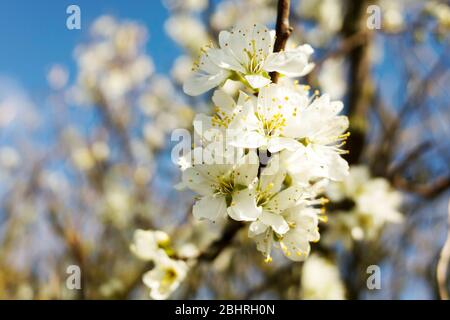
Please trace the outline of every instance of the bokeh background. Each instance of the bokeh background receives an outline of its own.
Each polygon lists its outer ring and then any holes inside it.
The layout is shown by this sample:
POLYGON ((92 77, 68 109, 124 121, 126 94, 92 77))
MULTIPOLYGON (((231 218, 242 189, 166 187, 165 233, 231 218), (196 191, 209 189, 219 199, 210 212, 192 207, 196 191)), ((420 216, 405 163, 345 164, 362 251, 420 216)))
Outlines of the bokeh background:
MULTIPOLYGON (((193 221, 191 214, 193 194, 172 189, 179 180, 179 171, 169 155, 173 144, 169 136, 174 128, 190 128, 194 113, 212 111, 207 95, 193 98, 183 94, 181 87, 203 45, 216 41, 218 33, 243 20, 275 26, 277 1, 251 0, 75 1, 1 1, 0 13, 0 299, 147 299, 149 294, 141 281, 142 273, 150 267, 132 255, 129 248, 135 229, 161 229, 169 233, 175 241, 192 243, 201 251, 207 250, 216 239, 222 239, 225 226, 193 221), (80 265, 83 275, 83 290, 70 290, 66 287, 67 265, 80 265), (66 9, 71 3, 81 7, 81 30, 68 30, 66 9)), ((315 70, 300 81, 344 101, 351 122, 348 161, 355 166, 364 166, 371 176, 381 178, 403 198, 400 210, 404 218, 401 223, 383 223, 371 239, 354 236, 355 229, 342 229, 332 241, 320 242, 312 248, 333 266, 330 274, 324 266, 310 266, 306 277, 303 263, 291 263, 281 257, 266 265, 243 230, 227 241, 211 259, 198 264, 173 298, 262 298, 291 299, 308 298, 305 277, 321 283, 319 293, 311 298, 388 299, 437 299, 449 288, 446 273, 438 281, 437 266, 446 237, 450 180, 449 36, 450 24, 450 5, 448 1, 414 1, 298 0, 291 3, 292 44, 309 43, 314 47, 315 70), (381 267, 382 289, 368 291, 366 267, 375 264, 381 267), (381 29, 369 30, 367 7, 372 4, 381 9, 381 29)), ((352 210, 330 206, 329 220, 333 221, 333 213, 352 210)), ((235 93, 238 88, 231 82, 226 89, 235 93)))

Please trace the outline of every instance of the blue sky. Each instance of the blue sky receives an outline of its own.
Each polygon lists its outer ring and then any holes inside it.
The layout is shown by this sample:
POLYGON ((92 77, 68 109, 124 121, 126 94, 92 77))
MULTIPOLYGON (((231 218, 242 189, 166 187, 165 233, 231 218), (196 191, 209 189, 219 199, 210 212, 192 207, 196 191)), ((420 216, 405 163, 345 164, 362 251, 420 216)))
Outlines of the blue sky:
POLYGON ((136 20, 145 24, 149 31, 150 37, 147 47, 147 51, 154 59, 157 72, 167 72, 170 68, 174 58, 179 54, 177 47, 164 32, 164 22, 168 16, 168 12, 161 2, 156 0, 122 0, 118 1, 106 0, 42 0, 36 1, 22 0, 0 1, 0 38, 1 42, 0 57, 0 75, 13 79, 32 93, 46 90, 47 86, 45 79, 46 72, 53 63, 60 63, 68 67, 71 72, 71 78, 73 79, 75 67, 73 56, 73 51, 76 45, 86 39, 89 27, 92 21, 102 14, 111 14, 119 18, 136 20), (67 30, 66 25, 66 20, 68 16, 65 9, 71 4, 77 4, 81 9, 81 30, 67 30))

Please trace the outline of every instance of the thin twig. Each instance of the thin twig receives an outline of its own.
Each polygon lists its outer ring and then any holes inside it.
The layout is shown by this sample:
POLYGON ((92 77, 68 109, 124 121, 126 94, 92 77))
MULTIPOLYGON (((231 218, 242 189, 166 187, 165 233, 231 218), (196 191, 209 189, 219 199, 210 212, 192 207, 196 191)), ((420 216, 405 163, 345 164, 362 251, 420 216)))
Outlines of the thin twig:
POLYGON ((446 190, 450 187, 450 176, 443 176, 438 178, 431 183, 427 184, 415 184, 408 181, 404 178, 400 176, 395 176, 393 182, 394 186, 405 191, 409 192, 414 193, 422 197, 430 199, 436 197, 446 190))
MULTIPOLYGON (((276 36, 274 46, 274 52, 278 52, 283 51, 285 47, 288 39, 293 29, 289 24, 290 0, 279 0, 278 3, 277 19, 276 24, 276 36)), ((277 72, 271 72, 270 77, 271 75, 272 82, 277 83, 279 75, 277 72)))
POLYGON ((392 167, 388 170, 388 176, 393 177, 397 174, 402 172, 408 168, 408 166, 421 156, 432 147, 432 143, 430 141, 426 141, 416 146, 410 151, 407 154, 399 163, 392 167))

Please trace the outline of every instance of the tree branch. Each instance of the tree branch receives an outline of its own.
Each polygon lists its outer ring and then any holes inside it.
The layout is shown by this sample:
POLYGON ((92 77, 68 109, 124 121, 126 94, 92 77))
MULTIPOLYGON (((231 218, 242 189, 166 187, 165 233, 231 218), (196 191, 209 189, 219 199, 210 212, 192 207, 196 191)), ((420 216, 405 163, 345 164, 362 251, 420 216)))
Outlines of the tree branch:
POLYGON ((388 176, 391 178, 398 174, 402 172, 412 163, 426 152, 432 147, 432 143, 430 141, 426 141, 422 143, 421 143, 415 147, 409 152, 407 154, 399 163, 392 167, 388 170, 388 176))
POLYGON ((221 238, 214 241, 208 249, 200 254, 197 259, 200 261, 212 261, 230 244, 234 237, 242 228, 245 224, 241 222, 233 221, 235 220, 230 220, 225 229, 223 233, 221 238))
POLYGON ((398 188, 407 191, 429 199, 434 198, 446 190, 450 187, 450 176, 445 176, 438 178, 433 182, 429 184, 414 184, 408 181, 404 178, 400 176, 395 176, 393 182, 393 184, 398 188))
POLYGON ((348 140, 348 149, 350 152, 345 158, 351 164, 357 163, 359 160, 366 142, 367 120, 367 110, 371 97, 368 93, 368 86, 370 78, 370 65, 368 53, 368 45, 371 39, 370 32, 365 32, 365 26, 366 10, 369 0, 361 0, 359 1, 352 1, 348 2, 348 8, 344 18, 344 23, 341 32, 345 39, 354 38, 358 40, 357 45, 352 48, 349 53, 349 77, 348 106, 348 114, 350 121, 350 129, 351 135, 348 140), (361 39, 357 39, 361 33, 366 34, 361 39))
MULTIPOLYGON (((279 0, 278 3, 277 19, 276 24, 276 35, 273 52, 278 52, 283 51, 285 47, 288 39, 293 29, 289 24, 290 4, 290 0, 279 0)), ((270 75, 273 83, 277 83, 279 76, 278 72, 271 72, 270 75)))

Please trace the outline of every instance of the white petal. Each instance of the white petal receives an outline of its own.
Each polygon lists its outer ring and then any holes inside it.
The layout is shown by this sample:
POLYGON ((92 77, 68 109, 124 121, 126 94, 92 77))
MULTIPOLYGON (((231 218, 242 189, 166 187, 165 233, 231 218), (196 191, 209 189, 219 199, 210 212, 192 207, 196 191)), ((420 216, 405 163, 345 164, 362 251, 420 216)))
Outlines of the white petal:
POLYGON ((208 50, 208 58, 216 65, 221 68, 238 71, 243 72, 244 70, 242 66, 239 63, 232 55, 228 54, 226 50, 220 49, 212 49, 208 50))
POLYGON ((267 211, 263 211, 259 219, 263 223, 269 226, 277 233, 281 235, 285 234, 289 229, 289 226, 285 220, 281 215, 273 213, 267 211))
POLYGON ((232 97, 223 90, 221 89, 217 89, 219 90, 215 90, 213 95, 212 100, 216 106, 220 108, 221 110, 222 111, 229 115, 230 114, 234 111, 236 105, 232 97))
POLYGON ((266 230, 266 231, 260 234, 254 236, 253 238, 255 241, 257 246, 257 250, 261 252, 265 257, 270 257, 271 250, 273 242, 273 236, 272 238, 273 232, 270 230, 266 230))
POLYGON ((296 230, 292 230, 285 234, 281 243, 282 250, 285 256, 290 259, 294 261, 301 261, 305 260, 308 255, 310 251, 310 245, 308 240, 306 236, 296 230))
POLYGON ((199 165, 197 166, 191 167, 182 172, 182 184, 192 190, 201 195, 212 195, 212 191, 210 185, 212 180, 205 176, 199 169, 202 169, 203 165, 199 165))
POLYGON ((158 250, 158 246, 153 231, 137 230, 134 233, 134 239, 133 243, 130 247, 131 251, 138 257, 143 260, 152 260, 155 256, 156 251, 158 250))
POLYGON ((266 231, 268 227, 268 226, 260 221, 257 220, 257 221, 252 222, 249 227, 248 235, 252 238, 266 231))
POLYGON ((286 149, 290 151, 296 151, 301 145, 301 143, 300 143, 294 139, 290 138, 282 137, 274 137, 269 140, 268 146, 268 150, 272 153, 275 153, 280 151, 284 149, 286 149))
POLYGON ((147 272, 144 274, 142 279, 145 285, 150 288, 155 289, 159 286, 160 282, 160 281, 163 277, 163 270, 157 269, 156 268, 152 270, 147 272))
POLYGON ((257 207, 255 193, 253 190, 248 189, 244 189, 234 194, 232 199, 232 203, 228 210, 228 215, 233 219, 239 221, 255 221, 260 215, 262 211, 262 207, 257 207))
POLYGON ((249 83, 252 88, 256 89, 261 88, 271 83, 271 79, 260 75, 246 75, 245 78, 249 83))
POLYGON ((224 30, 219 33, 219 44, 222 49, 223 49, 229 45, 227 45, 229 40, 230 35, 231 35, 229 31, 224 30))
POLYGON ((267 209, 273 212, 280 213, 285 210, 296 205, 303 193, 302 187, 298 186, 293 186, 284 190, 277 194, 271 199, 267 205, 267 209))
POLYGON ((267 142, 266 137, 256 132, 246 132, 239 135, 235 135, 234 139, 230 142, 230 144, 236 147, 247 148, 258 148, 262 146, 266 145, 267 142))
POLYGON ((229 76, 230 72, 226 70, 221 70, 216 74, 205 74, 197 73, 192 76, 188 79, 186 81, 183 86, 183 91, 187 94, 192 96, 196 96, 201 94, 223 83, 229 76))
POLYGON ((275 71, 285 75, 291 77, 303 76, 310 72, 314 66, 314 64, 308 62, 309 56, 312 54, 313 50, 310 45, 303 45, 291 50, 281 51, 282 52, 273 53, 267 57, 265 65, 265 70, 270 72, 275 71))
POLYGON ((235 184, 237 184, 248 187, 253 181, 256 177, 258 172, 259 164, 259 158, 254 150, 250 150, 247 155, 241 158, 235 170, 234 169, 235 175, 235 184))
POLYGON ((226 213, 226 202, 224 197, 205 196, 196 202, 193 207, 193 214, 195 218, 200 219, 207 219, 215 222, 218 218, 223 217, 226 213))

